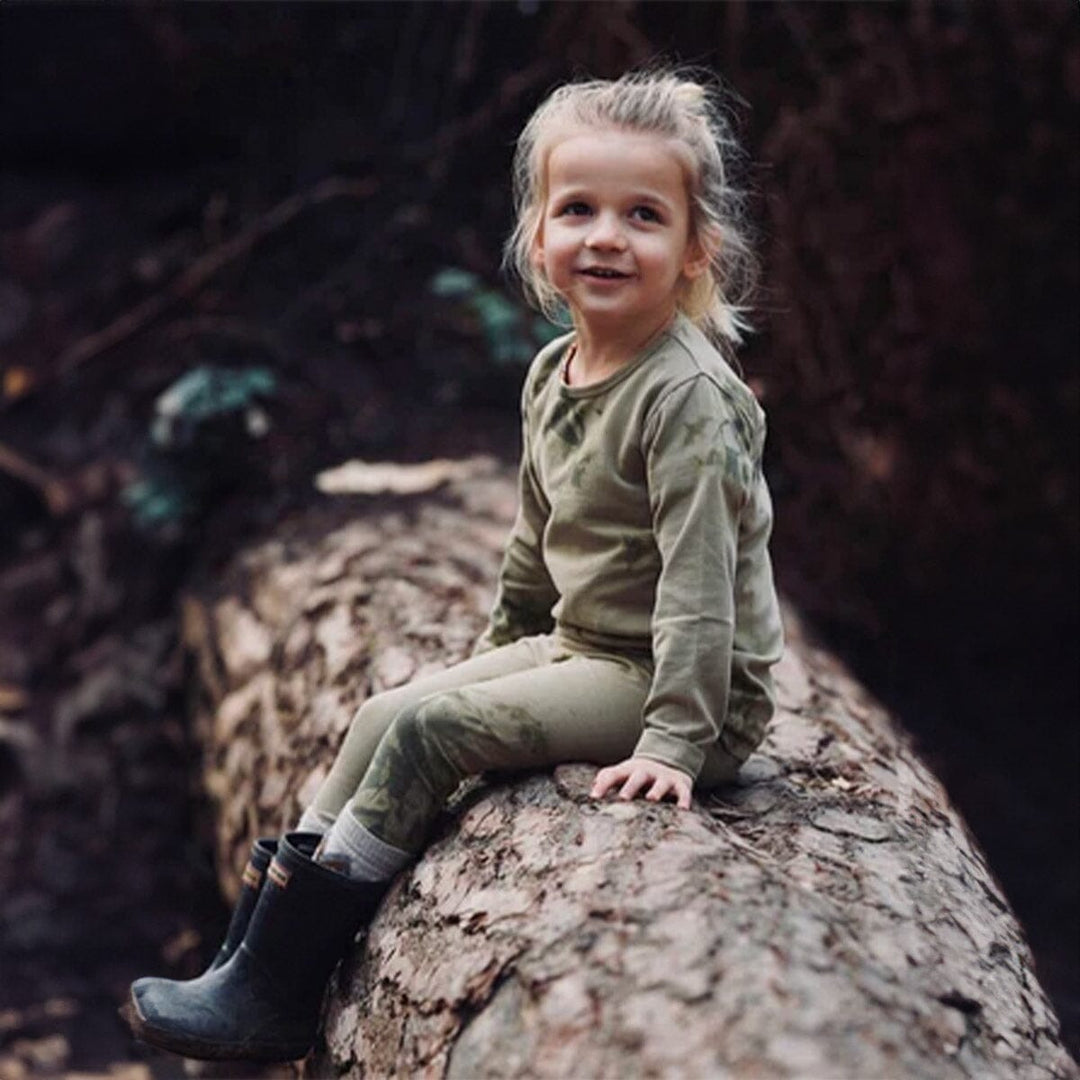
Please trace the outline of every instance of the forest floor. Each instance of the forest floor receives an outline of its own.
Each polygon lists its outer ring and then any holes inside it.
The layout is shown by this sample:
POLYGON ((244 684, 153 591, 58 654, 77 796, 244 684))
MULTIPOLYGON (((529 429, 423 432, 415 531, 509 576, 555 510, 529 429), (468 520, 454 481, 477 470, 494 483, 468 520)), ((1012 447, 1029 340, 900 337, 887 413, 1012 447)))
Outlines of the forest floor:
MULTIPOLYGON (((41 182, 2 173, 6 277, 0 282, 0 330, 11 350, 5 356, 0 514, 9 525, 0 539, 0 1005, 0 1079, 89 1074, 137 1078, 194 1075, 177 1060, 133 1043, 115 1013, 132 978, 142 974, 194 975, 215 949, 226 915, 217 893, 187 716, 188 683, 177 637, 176 598, 195 571, 211 572, 245 541, 311 500, 313 471, 351 457, 408 460, 486 452, 510 459, 516 451, 515 391, 534 333, 525 316, 468 284, 457 294, 425 288, 442 269, 468 263, 469 237, 439 248, 419 212, 399 215, 380 236, 355 243, 360 219, 346 193, 329 208, 313 200, 285 226, 273 226, 231 256, 225 245, 253 215, 225 194, 216 176, 178 177, 166 184, 41 182), (208 434, 194 422, 188 456, 163 454, 151 431, 157 397, 187 372, 208 362, 228 371, 270 369, 275 390, 245 401, 208 434), (510 319, 502 361, 494 362, 483 303, 510 319), (187 293, 174 288, 194 264, 205 267, 206 277, 187 293), (112 344, 91 336, 126 312, 112 344), (158 502, 147 502, 146 478, 156 478, 158 502), (207 469, 214 483, 191 485, 207 469)), ((1009 774, 1000 748, 970 735, 995 700, 1017 704, 1014 680, 989 666, 977 674, 979 691, 918 649, 917 612, 885 663, 864 640, 843 641, 846 659, 916 732, 981 841, 1026 925, 1075 1054, 1080 1006, 1073 968, 1075 869, 1047 870, 1076 851, 1056 802, 1041 798, 1039 777, 1009 774)), ((291 1075, 290 1069, 239 1071, 233 1066, 199 1075, 291 1075)), ((1050 686, 1030 706, 1069 711, 1050 686)))

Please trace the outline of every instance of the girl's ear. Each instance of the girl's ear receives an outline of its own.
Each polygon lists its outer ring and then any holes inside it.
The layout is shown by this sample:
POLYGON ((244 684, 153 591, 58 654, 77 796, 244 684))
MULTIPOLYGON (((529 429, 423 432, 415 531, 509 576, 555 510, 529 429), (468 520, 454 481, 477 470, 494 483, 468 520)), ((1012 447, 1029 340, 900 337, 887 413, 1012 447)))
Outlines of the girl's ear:
POLYGON ((721 243, 721 236, 719 230, 707 227, 698 231, 691 239, 688 245, 683 267, 683 276, 689 280, 693 280, 701 276, 708 270, 713 259, 720 249, 721 243))
POLYGON ((542 269, 543 263, 543 231, 541 222, 534 233, 530 246, 529 255, 530 261, 535 269, 542 269))

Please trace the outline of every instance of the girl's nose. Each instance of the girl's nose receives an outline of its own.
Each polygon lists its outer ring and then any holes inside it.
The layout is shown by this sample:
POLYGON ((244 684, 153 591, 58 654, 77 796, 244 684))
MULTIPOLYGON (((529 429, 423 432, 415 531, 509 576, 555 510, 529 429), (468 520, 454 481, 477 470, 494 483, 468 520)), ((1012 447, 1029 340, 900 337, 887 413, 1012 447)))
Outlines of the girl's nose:
POLYGON ((621 249, 625 247, 625 236, 619 223, 615 216, 610 214, 600 214, 596 218, 586 237, 586 245, 591 248, 600 249, 621 249))

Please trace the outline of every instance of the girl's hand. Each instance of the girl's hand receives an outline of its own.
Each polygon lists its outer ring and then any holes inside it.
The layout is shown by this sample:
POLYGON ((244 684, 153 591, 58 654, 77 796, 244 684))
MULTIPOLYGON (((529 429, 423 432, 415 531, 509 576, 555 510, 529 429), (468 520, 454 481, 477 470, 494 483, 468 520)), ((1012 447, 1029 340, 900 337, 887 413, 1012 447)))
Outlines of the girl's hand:
POLYGON ((632 757, 618 764, 599 770, 590 793, 592 798, 601 798, 610 790, 620 784, 619 799, 631 800, 645 790, 645 800, 655 802, 674 795, 678 808, 690 809, 692 782, 690 776, 678 769, 646 758, 632 757))

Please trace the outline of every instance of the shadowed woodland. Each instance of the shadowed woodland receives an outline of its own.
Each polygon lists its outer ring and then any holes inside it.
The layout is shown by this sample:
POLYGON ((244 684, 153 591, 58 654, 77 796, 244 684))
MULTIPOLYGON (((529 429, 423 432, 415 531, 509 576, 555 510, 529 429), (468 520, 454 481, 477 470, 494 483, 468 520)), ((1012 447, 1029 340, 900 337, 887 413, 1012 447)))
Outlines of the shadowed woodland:
POLYGON ((212 577, 244 543, 323 501, 313 476, 351 458, 408 462, 486 453, 510 462, 517 452, 517 392, 528 359, 553 330, 524 307, 497 269, 511 214, 508 169, 514 136, 548 87, 574 74, 612 75, 661 55, 717 70, 743 103, 733 106, 747 154, 735 174, 750 195, 764 267, 756 327, 740 361, 770 420, 767 470, 777 508, 773 550, 781 588, 818 635, 906 726, 977 837, 1025 929, 1074 1055, 1080 1045, 1077 656, 1077 111, 1080 100, 1080 15, 1068 2, 837 4, 522 3, 128 6, 3 5, 0 20, 0 1078, 127 1070, 132 1077, 183 1073, 131 1043, 114 1014, 130 978, 150 970, 194 974, 214 948, 223 923, 178 634, 177 597, 198 577, 212 577))

